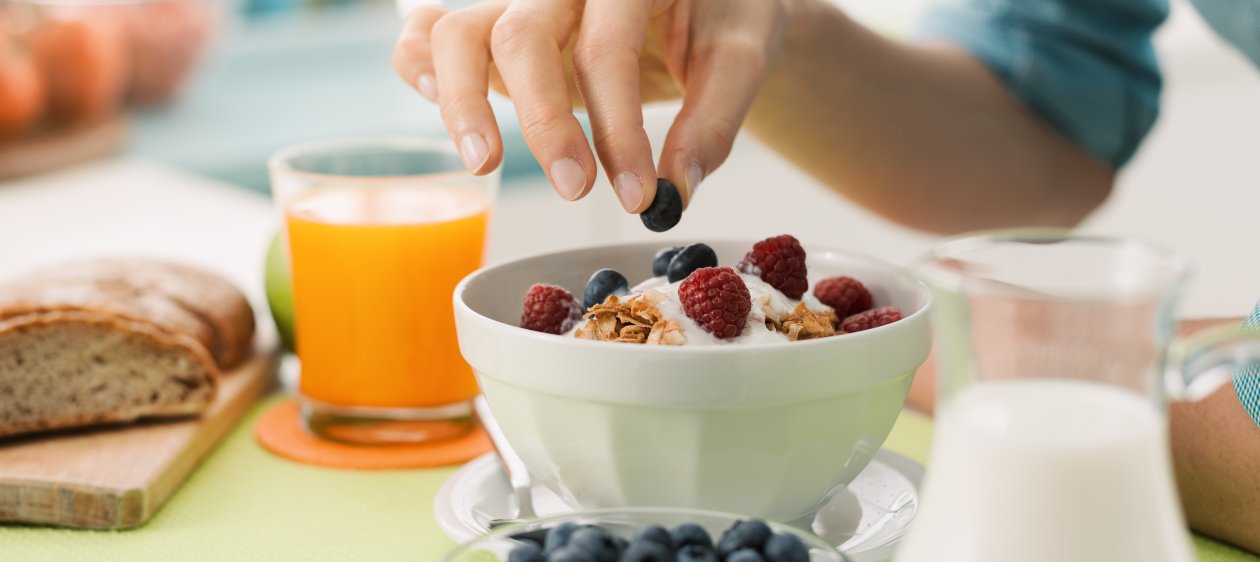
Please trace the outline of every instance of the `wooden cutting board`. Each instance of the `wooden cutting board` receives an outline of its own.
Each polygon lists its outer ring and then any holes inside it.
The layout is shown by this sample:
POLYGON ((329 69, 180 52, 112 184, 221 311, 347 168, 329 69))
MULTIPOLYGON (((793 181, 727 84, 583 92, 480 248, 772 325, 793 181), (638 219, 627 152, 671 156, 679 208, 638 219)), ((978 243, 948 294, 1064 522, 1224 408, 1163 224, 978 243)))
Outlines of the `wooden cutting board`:
POLYGON ((13 441, 0 441, 0 520, 97 529, 121 529, 145 524, 259 396, 272 385, 278 356, 261 352, 241 366, 223 376, 217 401, 201 417, 164 421, 147 421, 132 425, 24 438, 13 441))
POLYGON ((124 116, 116 116, 100 122, 78 125, 64 129, 40 131, 29 136, 0 143, 0 181, 65 168, 72 165, 96 159, 118 151, 126 142, 129 127, 128 118, 124 116))

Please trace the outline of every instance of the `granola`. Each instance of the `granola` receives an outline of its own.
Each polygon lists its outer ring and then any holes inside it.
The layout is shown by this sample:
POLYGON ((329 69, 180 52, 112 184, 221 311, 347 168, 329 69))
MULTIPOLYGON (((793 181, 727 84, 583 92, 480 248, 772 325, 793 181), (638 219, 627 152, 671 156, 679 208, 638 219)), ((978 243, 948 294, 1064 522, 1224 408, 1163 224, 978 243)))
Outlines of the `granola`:
POLYGON ((663 345, 683 345, 687 341, 681 326, 677 320, 664 318, 657 305, 664 296, 659 293, 648 292, 623 299, 615 295, 610 295, 603 303, 592 306, 584 316, 589 320, 575 332, 575 338, 628 343, 663 345))
POLYGON ((794 310, 788 315, 780 319, 772 319, 768 313, 766 319, 767 327, 787 336, 789 341, 805 340, 832 336, 838 334, 834 326, 839 321, 834 311, 817 312, 809 309, 803 302, 797 304, 794 310))

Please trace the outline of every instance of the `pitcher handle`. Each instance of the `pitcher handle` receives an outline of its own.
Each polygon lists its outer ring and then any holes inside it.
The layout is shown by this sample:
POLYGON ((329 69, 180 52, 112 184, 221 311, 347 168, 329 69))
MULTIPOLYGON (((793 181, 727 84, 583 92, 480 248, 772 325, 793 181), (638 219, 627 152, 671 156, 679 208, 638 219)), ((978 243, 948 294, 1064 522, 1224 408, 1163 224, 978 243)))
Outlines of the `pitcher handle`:
POLYGON ((1165 378, 1166 387, 1169 399, 1194 401, 1204 398, 1223 385, 1230 382, 1236 369, 1250 364, 1260 364, 1260 328, 1246 327, 1221 326, 1202 331, 1188 338, 1174 342, 1169 354, 1170 358, 1165 378), (1230 365, 1234 369, 1221 369, 1230 365))

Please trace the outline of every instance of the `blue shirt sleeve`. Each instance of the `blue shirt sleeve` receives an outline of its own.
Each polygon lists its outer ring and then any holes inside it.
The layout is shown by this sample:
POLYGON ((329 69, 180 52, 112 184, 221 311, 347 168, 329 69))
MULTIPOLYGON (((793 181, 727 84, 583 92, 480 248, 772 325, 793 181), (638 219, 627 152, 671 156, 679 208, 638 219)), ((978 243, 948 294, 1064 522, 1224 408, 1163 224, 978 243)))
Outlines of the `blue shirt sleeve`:
POLYGON ((915 37, 924 40, 938 40, 956 44, 984 62, 1028 108, 1086 152, 1118 168, 1130 159, 1157 118, 1162 81, 1152 45, 1153 32, 1168 15, 1168 0, 948 0, 931 8, 921 23, 915 37))

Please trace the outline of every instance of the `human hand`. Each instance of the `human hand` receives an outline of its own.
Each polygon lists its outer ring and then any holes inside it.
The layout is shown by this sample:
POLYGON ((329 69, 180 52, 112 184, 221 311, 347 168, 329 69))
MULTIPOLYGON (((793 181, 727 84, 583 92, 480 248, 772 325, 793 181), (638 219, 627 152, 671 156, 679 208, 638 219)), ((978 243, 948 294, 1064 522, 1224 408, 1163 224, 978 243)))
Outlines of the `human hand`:
POLYGON ((464 9, 449 12, 437 5, 420 6, 409 15, 394 53, 393 64, 402 79, 440 107, 443 120, 468 169, 480 175, 494 170, 502 160, 502 141, 487 95, 489 87, 511 96, 528 146, 560 196, 571 201, 584 197, 594 184, 596 166, 590 145, 572 109, 585 106, 589 113, 595 150, 624 209, 631 213, 643 212, 655 198, 657 175, 673 179, 687 205, 702 179, 723 163, 777 52, 787 22, 787 0, 488 0, 464 9), (643 123, 642 104, 680 97, 684 103, 668 134, 656 169, 643 123))

